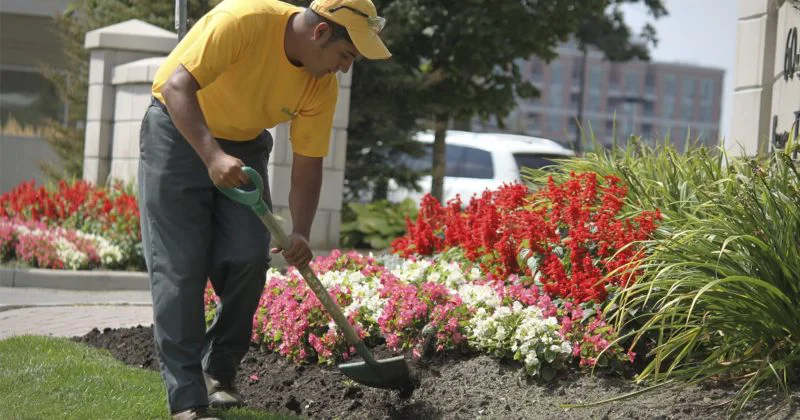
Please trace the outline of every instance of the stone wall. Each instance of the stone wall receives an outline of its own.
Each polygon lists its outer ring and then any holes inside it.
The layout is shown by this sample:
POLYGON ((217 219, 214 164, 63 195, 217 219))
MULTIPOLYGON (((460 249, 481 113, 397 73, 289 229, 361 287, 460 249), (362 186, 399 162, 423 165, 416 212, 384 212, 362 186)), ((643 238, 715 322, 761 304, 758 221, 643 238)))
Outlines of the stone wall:
POLYGON ((0 194, 9 191, 22 182, 34 181, 39 185, 47 182, 47 178, 40 168, 40 164, 45 162, 59 168, 60 162, 58 157, 51 147, 44 139, 37 137, 22 136, 2 134, 0 138, 0 194))
POLYGON ((736 65, 734 76, 733 115, 731 132, 726 141, 726 148, 734 155, 744 154, 750 156, 760 153, 766 153, 774 147, 775 134, 779 135, 789 131, 795 119, 794 113, 800 110, 800 77, 796 74, 800 69, 798 49, 791 46, 791 34, 800 28, 800 12, 785 0, 739 0, 736 65), (789 64, 793 62, 796 68, 792 70, 789 64))

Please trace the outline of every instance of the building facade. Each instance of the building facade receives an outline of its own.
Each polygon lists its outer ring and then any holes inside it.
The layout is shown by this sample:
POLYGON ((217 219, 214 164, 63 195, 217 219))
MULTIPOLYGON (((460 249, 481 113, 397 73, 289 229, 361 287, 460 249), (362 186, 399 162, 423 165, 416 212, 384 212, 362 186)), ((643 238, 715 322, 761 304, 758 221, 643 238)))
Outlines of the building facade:
POLYGON ((39 125, 42 118, 63 118, 66 112, 64 104, 59 99, 54 88, 42 74, 42 65, 57 69, 63 68, 65 58, 61 42, 53 24, 53 17, 67 7, 71 0, 3 0, 0 4, 0 80, 0 123, 4 128, 12 118, 20 125, 34 129, 39 125))
POLYGON ((53 85, 42 73, 43 66, 57 70, 65 68, 65 57, 61 42, 53 24, 53 17, 65 9, 71 0, 0 0, 0 194, 7 191, 24 181, 44 182, 46 178, 39 165, 44 162, 57 166, 59 161, 57 156, 48 143, 43 140, 41 129, 46 118, 61 120, 66 118, 67 107, 59 98, 53 85))
POLYGON ((621 63, 608 62, 598 50, 589 50, 586 59, 586 72, 582 72, 583 55, 575 42, 567 42, 558 47, 558 57, 548 63, 535 57, 518 63, 524 76, 540 90, 540 96, 532 99, 519 99, 517 108, 507 118, 504 129, 500 129, 496 121, 485 123, 475 122, 473 129, 508 131, 552 139, 566 145, 571 144, 582 134, 593 137, 602 144, 611 145, 616 137, 618 142, 623 141, 631 134, 641 135, 647 141, 669 137, 674 143, 677 138, 681 143, 687 138, 709 144, 718 144, 724 70, 676 63, 632 61, 621 63), (581 99, 581 81, 583 77, 583 124, 577 124, 581 99))

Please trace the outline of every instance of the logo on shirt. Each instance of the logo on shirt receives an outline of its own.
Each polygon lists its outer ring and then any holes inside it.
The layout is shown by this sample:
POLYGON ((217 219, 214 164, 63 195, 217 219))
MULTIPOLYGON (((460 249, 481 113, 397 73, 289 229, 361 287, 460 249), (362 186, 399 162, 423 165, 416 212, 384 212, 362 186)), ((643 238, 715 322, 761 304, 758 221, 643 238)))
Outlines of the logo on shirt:
POLYGON ((299 113, 296 111, 292 111, 287 107, 283 107, 281 110, 282 112, 291 118, 293 118, 299 113))

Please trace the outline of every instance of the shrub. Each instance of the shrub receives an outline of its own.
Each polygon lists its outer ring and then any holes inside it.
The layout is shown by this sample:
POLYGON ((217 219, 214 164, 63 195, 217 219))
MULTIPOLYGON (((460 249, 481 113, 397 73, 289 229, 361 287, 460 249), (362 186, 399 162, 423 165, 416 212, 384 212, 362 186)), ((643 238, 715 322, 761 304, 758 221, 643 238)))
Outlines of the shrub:
POLYGON ((408 217, 413 220, 416 218, 417 208, 413 200, 407 199, 400 203, 392 203, 386 200, 381 200, 369 203, 349 203, 342 213, 341 238, 341 246, 347 248, 356 248, 363 249, 367 248, 381 250, 389 247, 392 240, 406 232, 405 218, 408 217))

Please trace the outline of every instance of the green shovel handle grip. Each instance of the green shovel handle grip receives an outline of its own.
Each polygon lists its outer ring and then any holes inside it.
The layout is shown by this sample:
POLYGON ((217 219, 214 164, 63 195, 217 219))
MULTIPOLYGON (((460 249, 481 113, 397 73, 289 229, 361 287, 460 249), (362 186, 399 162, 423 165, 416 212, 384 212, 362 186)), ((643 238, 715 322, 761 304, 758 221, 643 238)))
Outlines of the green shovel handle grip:
POLYGON ((246 191, 239 188, 219 188, 223 193, 233 200, 245 205, 252 206, 257 205, 262 199, 263 191, 264 187, 262 178, 257 171, 250 167, 246 166, 242 167, 242 169, 245 174, 249 177, 251 183, 256 187, 254 190, 246 191))
MULTIPOLYGON (((252 168, 244 165, 242 169, 249 179, 251 184, 255 186, 255 189, 247 191, 237 188, 219 188, 225 195, 235 201, 248 206, 252 208, 258 216, 263 217, 267 216, 273 218, 268 209, 266 204, 263 199, 264 184, 262 178, 258 172, 252 168)), ((282 246, 281 238, 276 238, 282 246)))
POLYGON ((254 190, 245 191, 239 188, 223 188, 219 187, 220 191, 233 200, 240 203, 249 206, 257 214, 268 229, 279 246, 284 249, 288 249, 291 244, 290 240, 283 230, 277 219, 272 215, 263 199, 264 184, 262 178, 258 172, 252 168, 244 165, 242 169, 249 178, 251 183, 255 186, 254 190))

